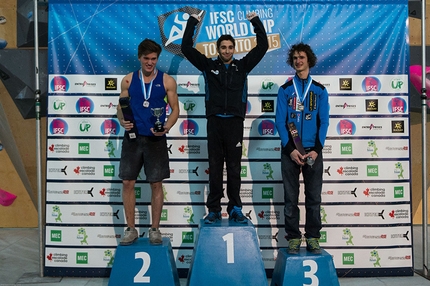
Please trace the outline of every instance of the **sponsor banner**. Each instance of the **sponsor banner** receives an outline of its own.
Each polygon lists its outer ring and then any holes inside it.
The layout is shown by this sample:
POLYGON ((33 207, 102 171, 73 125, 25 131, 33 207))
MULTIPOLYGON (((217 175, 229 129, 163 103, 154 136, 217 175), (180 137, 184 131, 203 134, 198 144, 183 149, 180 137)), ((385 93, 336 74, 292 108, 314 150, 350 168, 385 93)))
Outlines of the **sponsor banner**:
MULTIPOLYGON (((94 205, 72 204, 57 204, 47 203, 46 208, 46 222, 53 224, 125 224, 125 217, 122 205, 94 205)), ((197 225, 200 219, 204 217, 206 210, 204 205, 192 206, 186 205, 182 206, 172 205, 164 205, 161 217, 161 224, 197 225)), ((136 225, 151 225, 151 206, 145 205, 136 205, 135 212, 135 217, 136 225)), ((224 216, 228 216, 225 212, 224 216)))
POLYGON ((104 93, 109 94, 115 94, 119 95, 120 91, 120 87, 121 81, 125 74, 123 75, 116 75, 108 74, 102 75, 80 74, 67 74, 63 75, 55 74, 50 74, 48 77, 49 83, 49 87, 48 89, 49 93, 60 94, 100 94, 104 93))
MULTIPOLYGON (((376 182, 360 183, 351 182, 347 184, 324 183, 322 187, 322 200, 324 203, 337 202, 373 202, 410 202, 410 186, 409 182, 402 182, 380 183, 376 182)), ((301 183, 300 201, 304 201, 304 187, 301 183)))
MULTIPOLYGON (((394 75, 382 74, 374 75, 370 74, 368 75, 344 75, 340 76, 312 75, 312 78, 326 87, 329 94, 345 94, 349 95, 362 94, 408 94, 408 74, 398 74, 394 75)), ((50 74, 48 78, 49 80, 49 92, 55 94, 119 94, 121 81, 124 75, 78 75, 74 74, 60 75, 50 74)), ((248 76, 248 94, 277 94, 280 87, 295 74, 279 75, 251 75, 248 76)), ((177 82, 177 94, 205 94, 205 85, 203 75, 188 75, 179 73, 172 75, 177 82)))
MULTIPOLYGON (((346 75, 338 76, 316 75, 312 75, 313 79, 323 85, 324 85, 330 95, 343 94, 350 96, 352 95, 363 94, 369 95, 374 94, 403 94, 406 96, 408 93, 408 75, 406 74, 387 75, 383 74, 377 75, 346 75)), ((284 75, 259 75, 249 75, 248 92, 251 94, 277 94, 280 87, 287 81, 295 75, 293 74, 288 74, 284 75)))
POLYGON ((374 159, 393 158, 409 158, 410 154, 409 139, 398 139, 394 140, 380 139, 350 139, 350 140, 341 138, 340 140, 330 139, 326 140, 322 151, 324 159, 335 158, 370 158, 374 159))
POLYGON ((406 94, 403 96, 372 96, 350 96, 329 96, 330 110, 330 115, 349 115, 353 114, 358 115, 378 115, 376 116, 389 115, 394 116, 408 114, 409 110, 408 103, 409 100, 406 94))
POLYGON ((327 252, 332 255, 335 267, 340 269, 347 268, 362 268, 373 269, 391 267, 413 267, 412 252, 412 247, 401 248, 394 248, 360 249, 326 249, 327 252))
MULTIPOLYGON (((104 182, 97 183, 89 182, 84 183, 76 182, 72 184, 53 182, 47 182, 46 199, 49 202, 87 202, 122 203, 122 183, 104 182)), ((204 202, 204 194, 207 193, 207 184, 192 183, 184 184, 179 184, 163 182, 164 203, 174 203, 181 202, 185 203, 194 202, 204 202)), ((135 187, 136 203, 150 203, 152 192, 149 183, 144 183, 137 181, 135 187)))
POLYGON ((111 268, 113 264, 116 248, 106 247, 108 248, 67 248, 45 247, 45 261, 44 265, 47 267, 65 267, 88 268, 111 268))
POLYGON ((324 164, 324 170, 323 179, 327 181, 342 180, 368 180, 372 181, 389 180, 409 180, 410 161, 345 161, 343 162, 327 161, 324 164))
POLYGON ((185 139, 174 139, 170 138, 171 135, 170 132, 167 138, 167 143, 169 155, 169 159, 183 159, 187 161, 191 159, 201 159, 206 160, 208 159, 207 144, 207 140, 204 138, 199 138, 193 139, 189 138, 185 139))
MULTIPOLYGON (((321 218, 323 225, 334 225, 343 224, 347 225, 366 224, 376 225, 381 224, 393 225, 400 224, 408 224, 411 218, 410 205, 406 204, 401 204, 399 205, 325 205, 321 206, 321 218)), ((304 207, 301 211, 301 219, 302 217, 302 212, 305 212, 304 207)), ((304 223, 304 220, 300 221, 304 223)))
MULTIPOLYGON (((281 182, 276 182, 278 183, 273 182, 261 183, 248 183, 242 182, 240 190, 240 196, 243 203, 265 203, 284 202, 284 197, 283 186, 281 182)), ((225 195, 221 200, 221 202, 227 204, 229 199, 225 195)), ((227 190, 227 185, 224 183, 224 189, 227 190)), ((206 198, 209 191, 207 189, 206 198)))
POLYGON ((320 243, 323 248, 327 246, 334 247, 351 247, 351 248, 363 246, 381 247, 382 246, 392 246, 411 245, 412 235, 411 226, 385 227, 377 226, 379 227, 372 227, 368 228, 364 227, 324 227, 321 231, 320 243))
POLYGON ((356 118, 330 118, 327 136, 329 137, 340 136, 353 136, 357 137, 366 136, 378 137, 397 136, 409 136, 409 117, 387 118, 373 118, 375 117, 368 118, 358 117, 356 118))
POLYGON ((119 160, 121 155, 121 148, 122 138, 91 139, 68 139, 68 140, 53 138, 48 138, 47 143, 47 158, 90 158, 119 160))
MULTIPOLYGON (((48 160, 47 163, 47 170, 46 175, 48 180, 52 179, 71 180, 103 180, 107 181, 114 180, 121 180, 118 176, 119 170, 119 161, 69 161, 65 160, 61 161, 56 161, 48 160)), ((141 170, 139 179, 145 179, 145 176, 141 170)))
MULTIPOLYGON (((118 245, 124 234, 125 227, 95 227, 79 226, 75 227, 57 226, 46 226, 46 244, 50 246, 105 246, 110 247, 118 245)), ((193 247, 196 240, 198 232, 198 228, 170 228, 161 226, 160 231, 163 237, 169 238, 173 247, 188 246, 193 247)), ((138 232, 140 237, 148 238, 149 227, 141 227, 137 226, 136 229, 138 232)))
POLYGON ((116 118, 97 118, 93 117, 73 118, 57 118, 49 117, 47 126, 48 130, 48 136, 55 136, 62 137, 67 136, 80 137, 84 136, 85 137, 103 136, 107 137, 114 136, 118 136, 122 138, 124 131, 119 122, 116 118))
POLYGON ((114 96, 78 96, 74 95, 66 96, 53 96, 48 96, 48 110, 49 114, 54 115, 105 115, 109 116, 116 115, 117 111, 118 99, 118 95, 114 96))

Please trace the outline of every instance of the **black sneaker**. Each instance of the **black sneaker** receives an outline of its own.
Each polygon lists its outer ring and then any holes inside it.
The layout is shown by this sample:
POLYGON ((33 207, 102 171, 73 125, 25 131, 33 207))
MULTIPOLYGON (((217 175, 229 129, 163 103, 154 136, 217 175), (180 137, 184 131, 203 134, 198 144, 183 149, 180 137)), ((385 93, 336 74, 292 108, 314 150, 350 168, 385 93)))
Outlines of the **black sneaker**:
POLYGON ((222 219, 221 214, 221 212, 209 212, 209 213, 204 219, 204 223, 206 224, 210 224, 214 223, 218 220, 220 220, 222 219))
POLYGON ((317 238, 307 238, 306 241, 307 246, 306 249, 310 252, 314 254, 321 254, 322 251, 321 250, 319 243, 319 239, 317 238))
POLYGON ((287 253, 290 254, 298 254, 300 249, 301 241, 302 240, 298 238, 296 239, 292 239, 288 240, 288 244, 287 253))
POLYGON ((229 215, 229 219, 239 223, 247 223, 248 219, 243 215, 242 210, 240 207, 234 206, 232 210, 231 210, 229 215))

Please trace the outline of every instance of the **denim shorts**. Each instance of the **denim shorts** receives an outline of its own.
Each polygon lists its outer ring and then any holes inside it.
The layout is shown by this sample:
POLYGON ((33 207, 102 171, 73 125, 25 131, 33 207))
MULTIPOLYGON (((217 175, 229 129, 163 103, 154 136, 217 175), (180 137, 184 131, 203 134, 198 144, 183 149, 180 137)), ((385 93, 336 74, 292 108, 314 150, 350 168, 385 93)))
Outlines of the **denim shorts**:
POLYGON ((135 141, 131 141, 125 137, 122 142, 119 177, 123 180, 137 180, 142 167, 143 166, 147 182, 159 182, 170 177, 169 159, 168 154, 166 137, 150 136, 138 136, 135 141))

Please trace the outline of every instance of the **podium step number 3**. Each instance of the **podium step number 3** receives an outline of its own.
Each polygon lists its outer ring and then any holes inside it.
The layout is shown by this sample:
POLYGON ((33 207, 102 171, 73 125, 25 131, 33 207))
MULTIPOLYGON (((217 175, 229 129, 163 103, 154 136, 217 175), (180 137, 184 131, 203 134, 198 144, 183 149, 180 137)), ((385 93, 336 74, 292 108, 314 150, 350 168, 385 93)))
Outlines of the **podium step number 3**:
POLYGON ((145 285, 171 285, 180 286, 179 278, 174 258, 170 241, 168 238, 163 238, 162 244, 158 245, 151 245, 148 238, 139 238, 136 242, 128 246, 118 246, 116 251, 113 265, 109 281, 109 286, 145 285))
POLYGON ((299 254, 291 255, 286 252, 286 249, 280 249, 278 255, 272 277, 271 286, 285 286, 289 285, 310 286, 339 286, 339 282, 331 255, 324 250, 323 249, 321 254, 314 254, 307 252, 305 248, 301 247, 299 254))

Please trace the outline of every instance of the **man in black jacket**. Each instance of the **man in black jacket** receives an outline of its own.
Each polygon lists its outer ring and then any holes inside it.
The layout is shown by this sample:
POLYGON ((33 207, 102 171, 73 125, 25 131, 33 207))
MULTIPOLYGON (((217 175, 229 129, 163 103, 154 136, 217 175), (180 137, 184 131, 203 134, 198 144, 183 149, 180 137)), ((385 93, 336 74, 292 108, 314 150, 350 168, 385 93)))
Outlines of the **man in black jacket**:
POLYGON ((263 24, 255 12, 247 13, 247 18, 253 26, 256 34, 257 44, 249 53, 239 60, 233 58, 235 50, 235 39, 230 35, 222 35, 217 41, 218 58, 210 59, 193 47, 193 36, 195 27, 201 20, 200 16, 194 14, 189 17, 183 36, 181 49, 186 58, 199 70, 203 73, 206 89, 206 96, 205 100, 207 124, 207 132, 209 163, 209 193, 206 204, 209 214, 204 218, 205 223, 213 223, 221 219, 221 199, 224 195, 223 188, 223 168, 225 159, 227 174, 227 195, 229 200, 227 210, 230 219, 240 223, 247 223, 247 219, 242 212, 242 204, 240 196, 241 176, 240 178, 244 119, 246 114, 247 96, 247 76, 263 57, 268 49, 268 40, 263 24))

